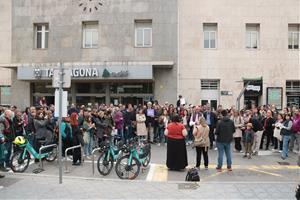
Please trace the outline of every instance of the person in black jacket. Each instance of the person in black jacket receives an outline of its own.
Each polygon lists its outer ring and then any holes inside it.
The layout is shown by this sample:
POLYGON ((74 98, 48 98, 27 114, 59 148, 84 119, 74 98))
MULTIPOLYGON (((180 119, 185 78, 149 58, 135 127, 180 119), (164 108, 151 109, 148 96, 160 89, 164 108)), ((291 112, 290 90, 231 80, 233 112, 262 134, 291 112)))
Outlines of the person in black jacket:
MULTIPOLYGON (((75 112, 71 113, 70 122, 72 130, 73 142, 72 140, 73 146, 81 145, 82 148, 84 144, 84 143, 82 134, 80 128, 79 130, 78 121, 78 114, 75 112)), ((81 148, 75 148, 73 152, 73 165, 80 165, 81 163, 81 148)))
POLYGON ((211 112, 211 107, 209 106, 207 106, 207 110, 204 114, 204 117, 209 127, 209 133, 210 145, 210 149, 214 148, 213 147, 213 143, 215 140, 214 129, 215 131, 216 125, 218 120, 216 114, 213 112, 211 112))
POLYGON ((263 132, 263 126, 261 122, 257 116, 252 114, 250 119, 249 122, 250 123, 251 123, 253 127, 253 131, 255 132, 254 143, 252 148, 253 152, 252 156, 253 155, 258 155, 258 153, 261 143, 263 132))
POLYGON ((233 139, 233 135, 235 131, 235 129, 234 122, 226 115, 228 114, 226 110, 221 110, 222 118, 217 125, 215 133, 217 137, 216 140, 218 152, 218 164, 216 168, 218 172, 222 172, 223 159, 223 155, 225 151, 227 162, 227 167, 228 171, 232 171, 232 166, 231 149, 231 145, 230 145, 233 139))
MULTIPOLYGON (((267 116, 263 121, 263 123, 264 131, 262 140, 260 148, 261 147, 262 149, 263 145, 263 142, 264 136, 268 136, 267 137, 266 147, 265 150, 269 150, 269 145, 271 141, 272 140, 273 140, 274 129, 275 125, 275 121, 272 116, 272 111, 270 110, 267 111, 267 116)), ((276 141, 274 149, 275 148, 276 149, 277 149, 276 145, 277 143, 276 141)))

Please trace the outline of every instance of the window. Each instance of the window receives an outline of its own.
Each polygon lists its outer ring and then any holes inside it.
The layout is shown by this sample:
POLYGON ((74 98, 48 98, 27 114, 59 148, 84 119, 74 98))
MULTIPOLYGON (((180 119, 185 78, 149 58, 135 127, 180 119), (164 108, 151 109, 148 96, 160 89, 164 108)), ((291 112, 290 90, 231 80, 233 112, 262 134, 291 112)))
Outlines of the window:
POLYGON ((299 47, 299 24, 289 24, 288 31, 289 32, 288 39, 288 49, 297 49, 298 51, 299 47))
POLYGON ((204 36, 204 48, 207 49, 216 49, 217 43, 217 24, 215 23, 205 23, 203 24, 204 36))
POLYGON ((48 48, 49 29, 49 25, 47 24, 36 24, 34 25, 35 33, 35 48, 38 49, 44 49, 48 48))
POLYGON ((258 24, 246 24, 246 48, 251 49, 258 49, 259 45, 259 35, 260 25, 258 24))
POLYGON ((152 47, 152 20, 136 20, 135 23, 135 47, 152 47))
POLYGON ((219 80, 211 80, 207 79, 205 80, 201 80, 201 89, 204 90, 218 90, 219 88, 219 80))
POLYGON ((83 48, 98 48, 98 22, 83 22, 83 48))

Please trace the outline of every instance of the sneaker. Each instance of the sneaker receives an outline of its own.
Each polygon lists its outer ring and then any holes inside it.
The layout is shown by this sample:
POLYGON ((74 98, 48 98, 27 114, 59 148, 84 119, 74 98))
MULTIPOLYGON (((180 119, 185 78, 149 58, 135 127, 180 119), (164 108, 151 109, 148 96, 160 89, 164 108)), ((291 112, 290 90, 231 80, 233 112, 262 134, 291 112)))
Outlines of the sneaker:
POLYGON ((244 153, 241 149, 239 152, 240 153, 244 153))
POLYGON ((157 143, 157 146, 161 146, 161 144, 159 143, 157 143))
POLYGON ((0 167, 0 171, 4 172, 8 172, 10 170, 6 168, 2 165, 0 167))
POLYGON ((227 169, 228 171, 232 171, 232 167, 230 166, 228 166, 227 169))
POLYGON ((208 170, 208 166, 205 166, 205 170, 208 170))
POLYGON ((219 149, 217 147, 213 150, 217 151, 219 149))
POLYGON ((0 178, 4 178, 5 176, 4 175, 0 175, 0 178))
POLYGON ((256 156, 258 155, 258 152, 256 151, 251 155, 256 156))
POLYGON ((247 156, 248 155, 244 155, 243 158, 246 158, 247 156))
POLYGON ((279 150, 279 153, 282 153, 282 150, 279 150))
POLYGON ((222 168, 220 167, 216 167, 217 172, 222 172, 222 168))
POLYGON ((281 159, 283 160, 287 159, 285 157, 281 156, 281 159))
POLYGON ((250 154, 248 157, 248 159, 251 159, 252 158, 250 154))

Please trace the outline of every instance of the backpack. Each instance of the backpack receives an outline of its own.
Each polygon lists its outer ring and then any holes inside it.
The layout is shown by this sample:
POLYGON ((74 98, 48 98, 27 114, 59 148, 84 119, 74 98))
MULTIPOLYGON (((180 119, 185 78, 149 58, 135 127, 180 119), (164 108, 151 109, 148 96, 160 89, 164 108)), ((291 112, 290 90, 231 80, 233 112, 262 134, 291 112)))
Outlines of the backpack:
POLYGON ((71 129, 69 125, 67 123, 64 130, 65 136, 66 134, 66 139, 72 139, 71 129))
POLYGON ((186 176, 185 181, 192 182, 198 182, 200 181, 200 177, 198 171, 198 169, 196 168, 192 168, 190 169, 189 169, 186 176))

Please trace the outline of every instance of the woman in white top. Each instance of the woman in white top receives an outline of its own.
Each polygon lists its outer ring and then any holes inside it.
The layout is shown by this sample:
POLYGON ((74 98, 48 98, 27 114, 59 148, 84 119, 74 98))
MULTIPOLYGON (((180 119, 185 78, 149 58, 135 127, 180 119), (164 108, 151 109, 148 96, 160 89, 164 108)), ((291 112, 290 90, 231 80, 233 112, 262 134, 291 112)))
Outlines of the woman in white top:
POLYGON ((231 119, 234 123, 235 128, 235 132, 233 136, 234 137, 235 145, 235 151, 243 153, 242 152, 241 140, 242 136, 242 129, 244 126, 244 121, 243 117, 241 117, 238 111, 234 111, 233 116, 231 116, 231 119))
POLYGON ((137 130, 137 136, 142 137, 146 139, 148 139, 144 137, 147 137, 147 131, 145 121, 146 121, 146 117, 144 113, 143 109, 140 109, 138 113, 139 114, 136 114, 137 130))
POLYGON ((209 127, 204 117, 200 117, 199 120, 199 124, 201 125, 195 125, 193 130, 193 134, 195 138, 194 144, 196 148, 196 154, 197 152, 196 161, 196 167, 199 168, 201 164, 201 154, 203 154, 204 159, 204 163, 205 169, 208 169, 209 160, 208 159, 208 147, 210 146, 209 131, 209 127))

